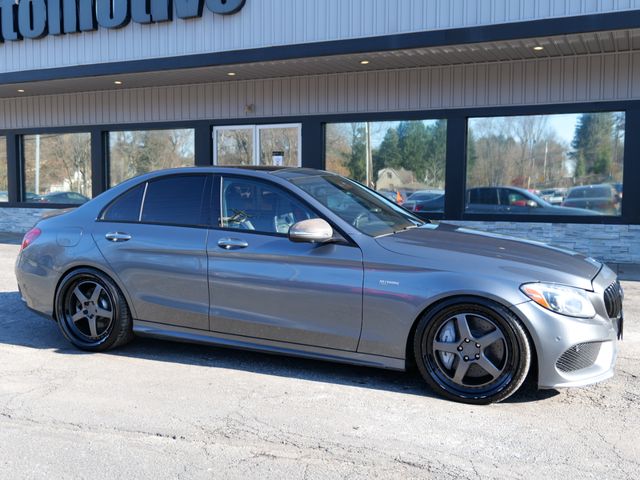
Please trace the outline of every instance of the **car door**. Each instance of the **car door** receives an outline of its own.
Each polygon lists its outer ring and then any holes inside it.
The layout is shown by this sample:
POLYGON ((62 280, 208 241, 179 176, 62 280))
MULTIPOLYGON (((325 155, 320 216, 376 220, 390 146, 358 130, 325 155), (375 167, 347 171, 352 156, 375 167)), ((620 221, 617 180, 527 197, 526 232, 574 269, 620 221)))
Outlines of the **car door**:
POLYGON ((296 243, 289 241, 287 234, 290 226, 301 220, 318 217, 313 210, 289 192, 268 181, 237 176, 228 176, 215 182, 220 194, 213 197, 221 199, 219 226, 210 231, 207 249, 209 261, 209 285, 211 301, 210 326, 212 331, 243 336, 353 351, 357 349, 362 322, 363 264, 360 248, 347 242, 326 244, 296 243))
POLYGON ((211 179, 210 175, 199 174, 164 177, 141 184, 116 199, 104 212, 93 228, 93 237, 101 252, 128 291, 137 320, 147 321, 205 330, 209 329, 208 309, 209 305, 206 246, 208 233, 211 179))

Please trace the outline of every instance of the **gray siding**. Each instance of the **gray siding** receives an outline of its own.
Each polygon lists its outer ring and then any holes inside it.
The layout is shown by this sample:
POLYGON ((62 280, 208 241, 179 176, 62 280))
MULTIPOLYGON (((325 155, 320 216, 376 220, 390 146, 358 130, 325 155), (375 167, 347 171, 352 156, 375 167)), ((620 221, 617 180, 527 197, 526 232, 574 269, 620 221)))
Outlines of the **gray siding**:
POLYGON ((207 84, 118 90, 59 95, 13 98, 0 100, 0 129, 147 122, 282 116, 297 116, 322 114, 442 109, 470 107, 547 104, 640 99, 640 52, 622 53, 521 61, 370 72, 320 75, 246 81, 231 81, 207 84), (247 114, 244 107, 249 104, 255 105, 254 113, 247 114))
POLYGON ((123 61, 323 41, 503 23, 529 20, 621 11, 640 8, 640 0, 247 0, 245 7, 238 14, 226 17, 213 14, 205 9, 203 19, 182 20, 152 25, 131 24, 119 30, 107 30, 16 42, 6 42, 0 46, 0 73, 86 64, 123 61))

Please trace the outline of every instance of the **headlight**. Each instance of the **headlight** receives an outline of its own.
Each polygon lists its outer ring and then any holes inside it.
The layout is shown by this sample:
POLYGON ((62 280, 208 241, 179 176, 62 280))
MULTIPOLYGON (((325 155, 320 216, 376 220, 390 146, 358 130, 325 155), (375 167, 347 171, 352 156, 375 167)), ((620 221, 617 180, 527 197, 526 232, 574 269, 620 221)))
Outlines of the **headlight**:
POLYGON ((592 303, 584 290, 577 288, 559 285, 542 283, 531 283, 520 286, 522 292, 539 305, 554 312, 564 315, 581 318, 590 318, 594 317, 596 313, 592 303))

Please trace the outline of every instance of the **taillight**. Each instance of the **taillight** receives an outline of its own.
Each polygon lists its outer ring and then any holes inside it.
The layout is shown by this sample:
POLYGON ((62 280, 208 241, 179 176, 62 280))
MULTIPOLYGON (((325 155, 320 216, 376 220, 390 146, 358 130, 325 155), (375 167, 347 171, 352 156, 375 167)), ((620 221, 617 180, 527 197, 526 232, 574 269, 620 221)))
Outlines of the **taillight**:
POLYGON ((26 233, 23 239, 20 250, 23 250, 33 243, 41 234, 42 233, 40 229, 38 228, 33 228, 26 233))
POLYGON ((417 212, 421 211, 423 210, 423 206, 418 204, 417 203, 414 207, 414 211, 417 212))

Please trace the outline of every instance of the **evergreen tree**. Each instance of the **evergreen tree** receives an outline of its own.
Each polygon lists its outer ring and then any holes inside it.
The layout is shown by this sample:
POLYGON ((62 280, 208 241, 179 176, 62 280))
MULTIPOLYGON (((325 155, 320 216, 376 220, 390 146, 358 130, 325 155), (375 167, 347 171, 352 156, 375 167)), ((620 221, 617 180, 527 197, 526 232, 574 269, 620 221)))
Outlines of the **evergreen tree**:
POLYGON ((366 182, 366 131, 364 123, 351 123, 351 145, 350 152, 344 154, 346 162, 346 166, 349 171, 349 177, 360 182, 366 182))
POLYGON ((402 156, 399 145, 399 139, 398 132, 395 128, 391 127, 387 131, 383 140, 378 149, 373 156, 373 167, 374 173, 373 178, 377 178, 379 171, 384 168, 397 168, 401 166, 402 160, 402 156))
POLYGON ((399 144, 402 155, 402 160, 400 166, 414 173, 418 181, 424 181, 426 174, 425 155, 428 151, 429 141, 429 133, 423 122, 419 121, 411 121, 407 122, 401 122, 398 128, 399 140, 399 144))
POLYGON ((613 135, 614 119, 613 114, 606 112, 590 113, 581 115, 576 127, 572 146, 574 150, 572 157, 576 163, 575 172, 576 177, 581 176, 582 164, 584 165, 584 173, 589 174, 600 175, 606 177, 610 176, 612 167, 613 147, 613 135))

